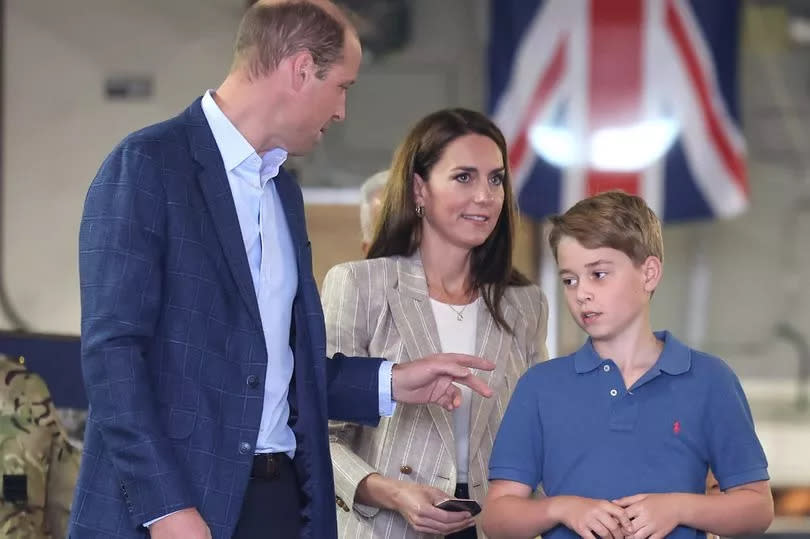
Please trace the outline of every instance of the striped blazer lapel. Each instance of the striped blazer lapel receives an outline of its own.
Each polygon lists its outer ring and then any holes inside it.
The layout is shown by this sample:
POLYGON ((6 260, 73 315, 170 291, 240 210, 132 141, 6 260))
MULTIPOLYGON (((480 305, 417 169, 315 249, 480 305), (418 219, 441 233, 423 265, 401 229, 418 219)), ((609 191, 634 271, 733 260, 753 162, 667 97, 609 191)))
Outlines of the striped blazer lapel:
MULTIPOLYGON (((397 258, 397 271, 398 277, 397 286, 389 291, 387 298, 393 321, 402 340, 406 353, 402 360, 418 359, 441 351, 441 346, 435 321, 429 299, 424 273, 418 253, 411 258, 397 258)), ((435 405, 428 405, 428 409, 447 451, 454 455, 455 449, 451 412, 435 405)))
MULTIPOLYGON (((485 303, 482 299, 478 304, 478 325, 476 333, 476 355, 495 363, 496 367, 493 371, 481 371, 475 370, 475 374, 497 392, 497 386, 504 382, 504 375, 509 361, 513 336, 504 329, 499 329, 487 308, 485 303)), ((498 397, 485 398, 473 392, 471 409, 469 454, 471 458, 478 450, 491 413, 498 397)), ((518 315, 518 311, 509 301, 506 296, 501 303, 505 321, 514 330, 518 315)))

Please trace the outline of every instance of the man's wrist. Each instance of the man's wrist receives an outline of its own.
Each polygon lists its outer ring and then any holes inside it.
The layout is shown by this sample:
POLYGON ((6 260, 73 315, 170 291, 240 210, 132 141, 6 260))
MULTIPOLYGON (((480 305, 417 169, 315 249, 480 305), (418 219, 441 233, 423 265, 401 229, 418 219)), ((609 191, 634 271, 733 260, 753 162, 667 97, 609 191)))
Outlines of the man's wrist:
POLYGON ((149 528, 154 524, 161 520, 162 520, 180 511, 175 511, 173 512, 172 512, 157 518, 149 521, 143 524, 144 527, 149 528))

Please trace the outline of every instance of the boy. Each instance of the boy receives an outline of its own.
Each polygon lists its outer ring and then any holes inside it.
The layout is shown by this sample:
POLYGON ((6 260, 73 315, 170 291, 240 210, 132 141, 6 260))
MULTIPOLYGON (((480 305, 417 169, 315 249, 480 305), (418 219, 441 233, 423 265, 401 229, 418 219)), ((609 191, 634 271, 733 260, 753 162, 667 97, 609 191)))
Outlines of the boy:
POLYGON ((577 353, 534 366, 518 383, 498 433, 489 464, 490 489, 484 506, 483 527, 489 538, 534 537, 542 532, 544 539, 575 537, 687 538, 705 537, 704 530, 724 536, 765 531, 774 517, 765 456, 755 433, 751 413, 737 377, 722 360, 688 348, 667 332, 652 333, 648 306, 662 275, 663 245, 659 220, 640 198, 619 192, 608 192, 579 202, 563 215, 554 218, 549 240, 556 259, 569 311, 590 338, 577 353), (724 494, 708 496, 704 493, 708 468, 713 471, 724 494), (530 495, 541 482, 546 496, 534 500, 530 495))

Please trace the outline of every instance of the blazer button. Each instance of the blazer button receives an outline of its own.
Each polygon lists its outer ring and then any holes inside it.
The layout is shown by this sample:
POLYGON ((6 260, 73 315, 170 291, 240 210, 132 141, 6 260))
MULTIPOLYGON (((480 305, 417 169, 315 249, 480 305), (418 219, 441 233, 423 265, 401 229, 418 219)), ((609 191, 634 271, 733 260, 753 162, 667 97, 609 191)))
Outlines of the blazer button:
POLYGON ((254 388, 258 387, 259 383, 258 377, 252 374, 247 377, 246 383, 250 388, 254 388))
POLYGON ((251 450, 251 444, 247 442, 241 442, 239 445, 239 453, 245 455, 243 454, 248 454, 251 450))
POLYGON ((342 509, 346 512, 348 512, 349 508, 341 497, 336 496, 336 504, 342 509))
POLYGON ((409 475, 411 474, 413 470, 412 469, 409 465, 403 465, 400 467, 400 471, 402 474, 409 475))

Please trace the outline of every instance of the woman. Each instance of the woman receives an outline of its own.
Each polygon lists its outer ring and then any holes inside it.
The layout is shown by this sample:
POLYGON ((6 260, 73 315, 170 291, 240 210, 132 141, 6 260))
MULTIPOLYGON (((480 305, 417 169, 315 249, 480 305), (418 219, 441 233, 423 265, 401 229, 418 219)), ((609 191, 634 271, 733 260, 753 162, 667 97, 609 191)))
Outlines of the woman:
POLYGON ((451 497, 483 500, 487 490, 487 464, 495 434, 514 385, 529 366, 545 358, 546 302, 539 288, 511 267, 515 214, 504 136, 484 114, 462 109, 446 109, 427 116, 412 129, 395 155, 382 209, 367 260, 337 265, 326 276, 323 293, 329 354, 384 357, 398 363, 443 351, 481 356, 496 363, 495 371, 479 374, 496 393, 489 399, 478 398, 462 388, 463 405, 451 413, 438 407, 398 405, 392 417, 382 419, 377 428, 332 423, 331 430, 339 535, 348 538, 429 537, 433 536, 476 537, 473 518, 466 512, 448 512, 434 506, 451 497))

